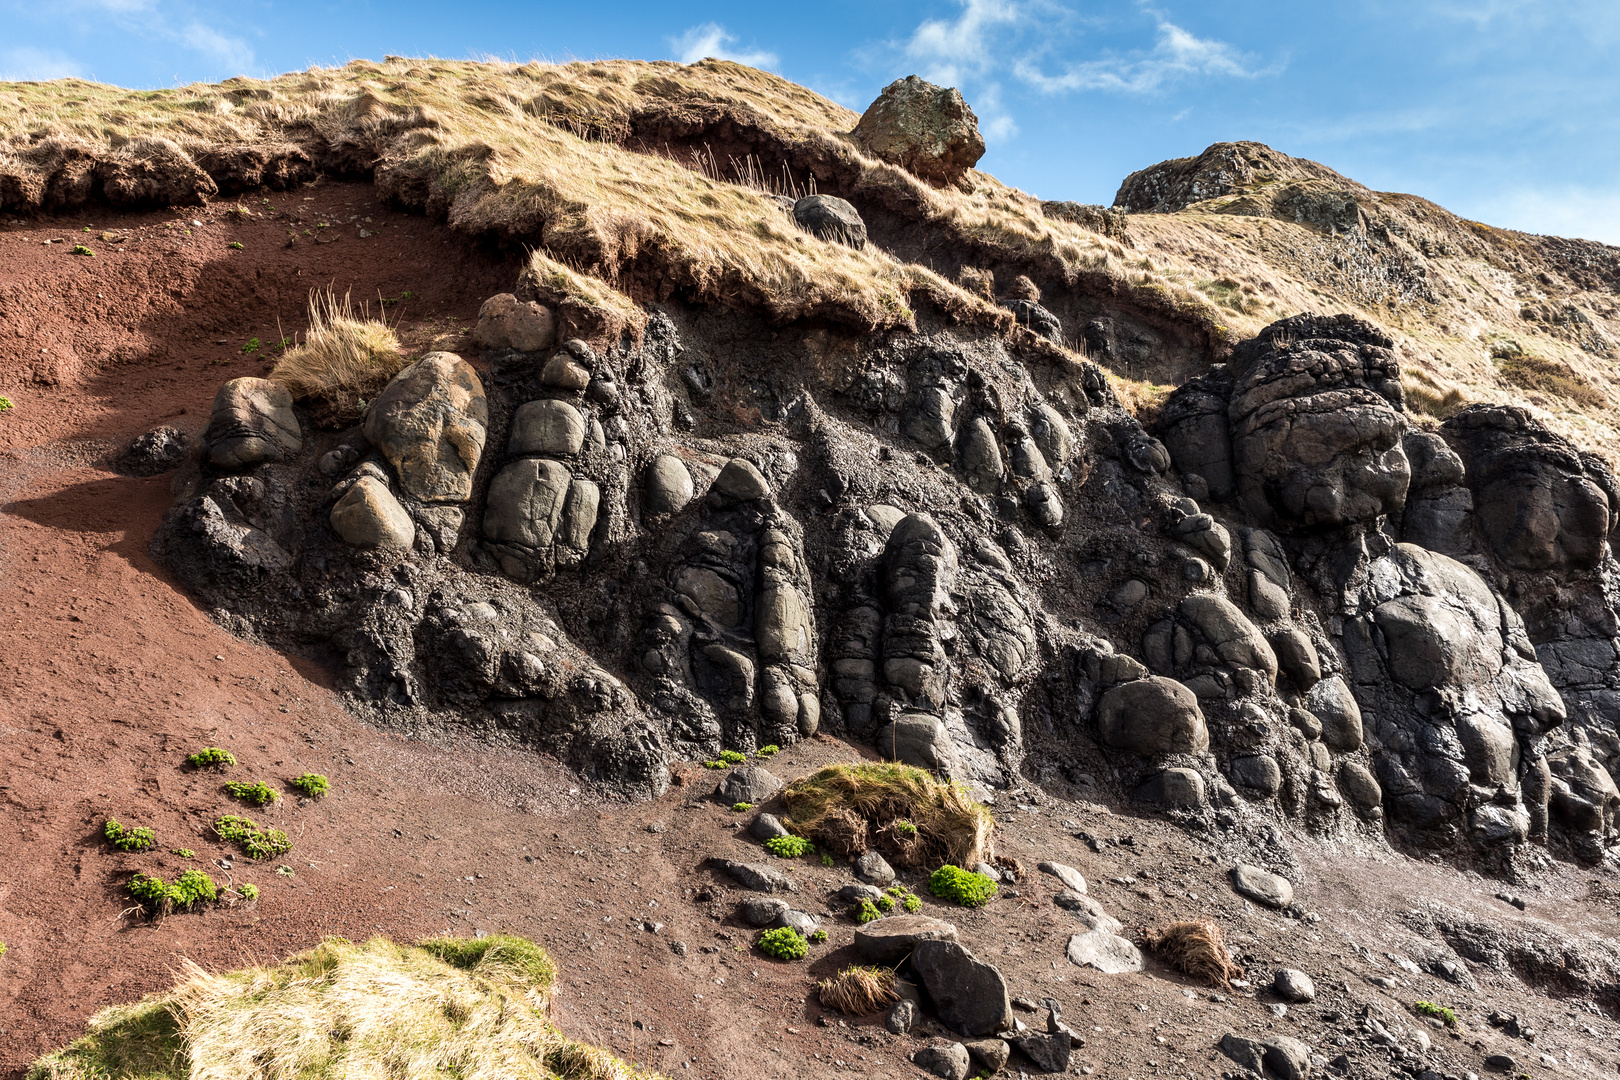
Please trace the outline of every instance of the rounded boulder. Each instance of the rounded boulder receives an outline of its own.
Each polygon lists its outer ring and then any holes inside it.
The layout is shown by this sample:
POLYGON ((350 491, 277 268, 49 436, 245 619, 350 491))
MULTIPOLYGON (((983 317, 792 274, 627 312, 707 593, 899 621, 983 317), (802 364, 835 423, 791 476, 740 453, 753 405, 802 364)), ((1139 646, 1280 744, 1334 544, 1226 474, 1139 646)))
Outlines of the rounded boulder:
POLYGON ((1098 709, 1098 723, 1103 742, 1110 747, 1146 756, 1173 753, 1201 753, 1209 748, 1208 730, 1196 696, 1189 688, 1175 680, 1158 675, 1115 686, 1102 696, 1098 709))

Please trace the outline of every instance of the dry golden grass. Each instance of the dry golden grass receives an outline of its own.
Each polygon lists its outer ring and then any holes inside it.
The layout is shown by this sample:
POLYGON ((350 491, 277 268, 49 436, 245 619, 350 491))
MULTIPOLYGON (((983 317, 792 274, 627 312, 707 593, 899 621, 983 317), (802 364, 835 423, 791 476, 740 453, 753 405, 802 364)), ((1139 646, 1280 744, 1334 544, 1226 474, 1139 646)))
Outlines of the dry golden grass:
POLYGON ((820 1003, 850 1016, 865 1016, 885 1008, 898 1000, 894 985, 895 979, 894 972, 888 968, 854 965, 840 970, 833 978, 820 981, 817 988, 820 1003))
POLYGON ((619 1080, 652 1076, 600 1049, 565 1039, 547 1019, 556 971, 548 955, 526 939, 499 936, 480 939, 433 939, 411 948, 378 938, 358 945, 334 938, 281 964, 214 975, 188 963, 184 979, 173 991, 97 1013, 83 1038, 33 1064, 29 1080, 103 1080, 107 1077, 138 1077, 142 1080, 224 1080, 250 1076, 268 1080, 393 1080, 398 1077, 458 1076, 473 1080, 619 1080))
POLYGON ((312 291, 309 301, 309 323, 303 341, 289 348, 271 371, 269 378, 285 387, 296 400, 320 399, 346 411, 357 411, 359 401, 373 397, 407 364, 397 336, 380 315, 373 319, 365 309, 356 310, 347 292, 341 299, 329 289, 312 291))
POLYGON ((852 817, 874 828, 880 840, 899 839, 902 843, 884 843, 886 853, 905 867, 937 866, 946 862, 965 867, 993 858, 993 819, 987 808, 971 799, 960 784, 938 780, 923 770, 902 764, 830 765, 785 787, 782 796, 788 813, 783 823, 793 832, 840 851, 837 843, 848 834, 852 817), (897 822, 910 822, 916 833, 894 828, 897 822))
POLYGON ((1242 969, 1232 963, 1219 926, 1208 921, 1180 921, 1172 924, 1152 938, 1151 947, 1157 956, 1176 969, 1213 987, 1230 989, 1230 980, 1243 974, 1242 969))

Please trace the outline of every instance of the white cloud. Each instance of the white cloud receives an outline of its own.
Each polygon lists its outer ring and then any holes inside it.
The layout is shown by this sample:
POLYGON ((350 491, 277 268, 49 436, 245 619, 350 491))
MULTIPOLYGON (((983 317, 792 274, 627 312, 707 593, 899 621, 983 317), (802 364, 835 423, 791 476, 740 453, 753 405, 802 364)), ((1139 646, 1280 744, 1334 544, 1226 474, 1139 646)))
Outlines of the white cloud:
POLYGON ((981 73, 991 68, 996 62, 996 30, 1000 27, 1015 25, 1023 19, 1023 8, 1006 0, 961 0, 964 10, 955 20, 926 20, 917 27, 906 47, 907 58, 928 65, 923 73, 930 81, 952 84, 960 82, 966 72, 981 73))
POLYGON ((1032 60, 1022 59, 1014 64, 1015 73, 1035 88, 1048 93, 1082 90, 1100 90, 1136 94, 1151 93, 1172 82, 1198 75, 1249 79, 1269 72, 1256 69, 1253 58, 1225 42, 1201 38, 1160 17, 1157 28, 1157 41, 1151 50, 1068 65, 1061 75, 1046 75, 1032 60))
POLYGON ((254 52, 242 39, 228 36, 198 21, 192 21, 181 31, 180 38, 190 48, 213 57, 220 63, 229 65, 239 72, 245 72, 253 64, 254 52))
POLYGON ((86 75, 83 66, 61 52, 31 47, 22 47, 7 50, 0 54, 0 80, 13 81, 42 81, 60 78, 75 77, 82 78, 86 75))
POLYGON ((679 61, 684 64, 691 64, 707 58, 723 59, 754 67, 772 67, 778 63, 777 54, 767 51, 742 51, 728 48, 737 39, 717 23, 709 22, 692 27, 677 38, 669 39, 679 61))

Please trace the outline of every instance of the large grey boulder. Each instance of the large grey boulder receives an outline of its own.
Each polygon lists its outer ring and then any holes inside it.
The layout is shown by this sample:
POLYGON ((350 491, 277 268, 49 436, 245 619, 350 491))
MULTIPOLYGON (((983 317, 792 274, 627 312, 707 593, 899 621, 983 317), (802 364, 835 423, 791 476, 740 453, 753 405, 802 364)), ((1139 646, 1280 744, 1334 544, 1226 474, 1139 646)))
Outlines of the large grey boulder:
POLYGON ((952 744, 942 722, 936 717, 922 713, 906 713, 878 732, 874 745, 885 758, 924 769, 950 772, 954 759, 952 744))
POLYGON ((1071 937, 1066 948, 1067 959, 1078 966, 1089 967, 1106 974, 1117 974, 1138 972, 1144 969, 1144 960, 1140 951, 1132 942, 1104 929, 1094 929, 1071 937))
POLYGON ((750 926, 757 927, 767 927, 772 925, 785 913, 791 910, 791 905, 786 901, 773 897, 749 897, 739 903, 737 911, 739 918, 750 926))
POLYGON ((887 887, 893 883, 896 876, 893 869, 880 853, 870 849, 855 860, 853 871, 862 881, 878 887, 887 887))
POLYGON ((1015 1041, 1019 1049, 1027 1056, 1045 1073, 1062 1073, 1067 1072, 1072 1052, 1072 1037, 1068 1030, 1059 1026, 1057 1030, 1044 1033, 1026 1032, 1016 1036, 1015 1041))
POLYGON ((1190 689, 1173 679, 1153 676, 1116 686, 1105 693, 1098 706, 1099 731, 1105 745, 1147 756, 1172 753, 1201 753, 1209 748, 1208 730, 1196 697, 1190 689))
POLYGON ((351 485, 341 498, 334 504, 329 516, 332 527, 345 542, 357 548, 389 551, 408 550, 415 539, 415 525, 410 515, 393 495, 384 481, 374 476, 363 476, 351 485))
POLYGON ((1400 413, 1403 397, 1393 342, 1373 325, 1349 315, 1321 316, 1306 314, 1279 321, 1235 349, 1229 364, 1235 382, 1229 410, 1235 480, 1240 504, 1253 520, 1264 526, 1302 532, 1369 524, 1383 516, 1402 513, 1411 472, 1400 439, 1408 424, 1400 413))
POLYGON ((754 464, 742 458, 734 458, 724 467, 716 478, 711 489, 711 494, 727 505, 767 498, 771 493, 770 484, 754 464))
POLYGON ((729 860, 721 860, 720 865, 732 878, 745 888, 766 893, 796 891, 796 885, 787 875, 769 866, 745 863, 729 860))
POLYGON ((1243 1068, 1254 1074, 1273 1080, 1307 1080, 1310 1074, 1310 1053, 1307 1045, 1291 1037, 1276 1035, 1253 1040, 1229 1033, 1222 1038, 1220 1045, 1221 1051, 1243 1068))
POLYGON ((931 940, 918 943, 911 955, 912 965, 934 1005, 941 1022, 963 1034, 975 1036, 989 1035, 1011 1026, 1011 1007, 1005 979, 995 967, 977 960, 967 949, 953 942, 931 940))
POLYGON ((1276 909, 1286 908, 1293 900, 1293 887, 1287 879, 1254 866, 1241 863, 1233 869, 1231 876, 1234 889, 1240 894, 1254 901, 1276 909))
POLYGON ((559 461, 543 458, 524 458, 505 466, 492 480, 488 491, 483 522, 483 532, 486 539, 499 544, 507 544, 538 551, 550 549, 557 536, 572 480, 570 470, 559 461))
POLYGON ((978 130, 976 117, 956 88, 942 88, 913 75, 891 83, 867 109, 852 134, 866 152, 901 167, 938 188, 957 184, 982 156, 986 145, 978 130))
POLYGON ((507 449, 512 456, 533 455, 576 455, 583 448, 586 432, 586 422, 579 410, 567 402, 551 398, 524 403, 514 412, 507 449))
POLYGON ((444 352, 433 352, 401 371, 370 405, 362 428, 366 437, 392 465, 405 492, 421 502, 464 502, 471 496, 472 476, 483 453, 488 419, 487 397, 475 370, 460 357, 444 352))
POLYGON ((728 805, 743 803, 757 804, 767 801, 783 786, 783 782, 765 768, 757 766, 743 766, 735 769, 728 773, 717 788, 716 797, 719 802, 728 805))
POLYGON ((1278 668, 1276 655, 1262 634, 1239 608, 1224 596, 1212 594, 1195 594, 1185 598, 1178 607, 1178 613, 1208 644, 1224 664, 1260 671, 1274 684, 1278 668))
POLYGON ((953 943, 957 942, 957 931, 954 925, 945 921, 918 915, 895 915, 857 927, 853 941, 857 952, 866 962, 891 967, 898 964, 913 952, 923 942, 933 941, 953 943))
POLYGON ((968 1051, 961 1043, 952 1043, 925 1046, 912 1054, 912 1062, 920 1069, 944 1080, 965 1080, 969 1073, 971 1063, 968 1051))
POLYGON ((487 299, 480 308, 474 339, 482 347, 494 350, 512 349, 523 352, 539 352, 556 344, 557 333, 555 316, 551 309, 534 301, 520 301, 512 293, 501 293, 487 299))
POLYGON ((232 471, 248 469, 260 464, 282 462, 299 453, 302 447, 301 430, 293 410, 293 399, 287 390, 277 383, 262 378, 242 377, 225 382, 216 393, 202 440, 207 449, 209 461, 219 468, 232 471))
POLYGON ((823 240, 859 249, 864 248, 867 241, 867 231, 864 222, 855 207, 844 199, 825 195, 812 195, 796 200, 793 209, 793 218, 799 227, 823 240))
POLYGON ((1332 749, 1343 752, 1353 752, 1363 745, 1364 733, 1360 708, 1348 687, 1340 676, 1335 675, 1315 683, 1306 699, 1311 713, 1320 721, 1322 741, 1332 749))
POLYGON ((650 514, 671 514, 680 512, 694 497, 694 484, 689 470, 681 459, 671 454, 661 454, 648 467, 645 484, 645 506, 650 514))

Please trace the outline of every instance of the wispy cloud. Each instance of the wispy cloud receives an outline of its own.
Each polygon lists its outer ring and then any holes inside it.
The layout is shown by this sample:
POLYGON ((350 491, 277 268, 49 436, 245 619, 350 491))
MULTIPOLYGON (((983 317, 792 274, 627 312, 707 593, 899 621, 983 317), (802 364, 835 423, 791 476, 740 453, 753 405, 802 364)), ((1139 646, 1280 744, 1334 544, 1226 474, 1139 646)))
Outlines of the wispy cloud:
POLYGON ((677 58, 682 64, 691 64, 706 58, 725 59, 750 66, 766 68, 775 66, 779 60, 775 53, 762 50, 736 50, 729 46, 738 39, 717 23, 709 22, 692 27, 676 38, 669 39, 677 58))
POLYGON ((1008 0, 963 0, 964 11, 956 19, 926 19, 915 30, 905 49, 908 58, 925 65, 923 74, 932 81, 954 84, 961 81, 965 73, 983 73, 995 65, 999 42, 998 33, 1002 28, 1015 26, 1024 19, 1024 7, 1008 0))
POLYGON ((41 81, 69 77, 85 77, 85 70, 81 64, 61 52, 33 47, 11 48, 0 54, 0 80, 13 81, 41 81))
POLYGON ((1549 188, 1509 190, 1472 201, 1460 200, 1450 208, 1456 212, 1496 226, 1543 234, 1594 240, 1620 246, 1620 193, 1586 188, 1549 188))
POLYGON ((220 62, 231 66, 240 71, 245 71, 252 65, 254 58, 253 50, 240 38, 232 37, 198 21, 191 21, 180 33, 181 40, 192 49, 213 57, 220 62))
POLYGON ((1160 17, 1156 30, 1156 41, 1152 49, 1066 65, 1061 74, 1047 75, 1033 60, 1021 59, 1013 65, 1017 76, 1044 93, 1097 90, 1146 95, 1164 88, 1167 84, 1198 76, 1250 79, 1277 69, 1261 70, 1256 58, 1222 41, 1200 37, 1160 17))

